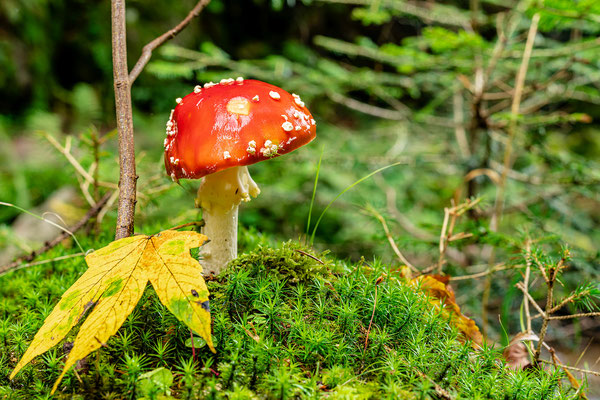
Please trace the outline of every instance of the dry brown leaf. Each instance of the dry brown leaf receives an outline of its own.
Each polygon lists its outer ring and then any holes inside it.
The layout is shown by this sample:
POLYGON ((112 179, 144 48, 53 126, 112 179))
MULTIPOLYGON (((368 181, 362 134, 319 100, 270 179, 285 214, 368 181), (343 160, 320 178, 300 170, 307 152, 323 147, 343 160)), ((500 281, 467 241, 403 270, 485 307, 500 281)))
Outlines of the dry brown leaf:
POLYGON ((539 340, 538 336, 529 332, 521 332, 513 337, 503 352, 503 356, 507 364, 510 369, 521 370, 527 368, 531 365, 531 360, 529 352, 523 341, 537 341, 539 340))
POLYGON ((412 280, 413 283, 417 285, 427 294, 432 298, 431 304, 438 305, 440 299, 444 305, 442 312, 449 318, 451 324, 457 327, 462 334, 468 339, 480 346, 483 342, 483 338, 479 329, 473 320, 462 314, 458 305, 457 305, 454 292, 448 284, 450 277, 438 275, 422 275, 412 280))

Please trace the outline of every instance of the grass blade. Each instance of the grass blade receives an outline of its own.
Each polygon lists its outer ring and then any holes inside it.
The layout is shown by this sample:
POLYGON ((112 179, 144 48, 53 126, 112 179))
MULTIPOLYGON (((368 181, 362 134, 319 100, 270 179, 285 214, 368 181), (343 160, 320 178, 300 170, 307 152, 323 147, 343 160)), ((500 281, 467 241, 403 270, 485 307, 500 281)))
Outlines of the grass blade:
POLYGON ((339 198, 345 193, 360 183, 374 175, 389 168, 406 163, 402 161, 401 162, 397 162, 380 168, 364 176, 348 186, 333 199, 325 208, 320 215, 313 229, 310 240, 310 244, 312 247, 314 240, 315 234, 320 222, 327 211, 335 201, 339 198))
MULTIPOLYGON (((316 191, 318 182, 319 174, 321 166, 322 158, 324 151, 324 146, 322 147, 317 167, 316 174, 313 189, 311 201, 309 209, 307 224, 306 229, 306 236, 308 237, 311 221, 312 211, 316 195, 316 191)), ((312 245, 312 241, 311 239, 311 243, 312 245)))

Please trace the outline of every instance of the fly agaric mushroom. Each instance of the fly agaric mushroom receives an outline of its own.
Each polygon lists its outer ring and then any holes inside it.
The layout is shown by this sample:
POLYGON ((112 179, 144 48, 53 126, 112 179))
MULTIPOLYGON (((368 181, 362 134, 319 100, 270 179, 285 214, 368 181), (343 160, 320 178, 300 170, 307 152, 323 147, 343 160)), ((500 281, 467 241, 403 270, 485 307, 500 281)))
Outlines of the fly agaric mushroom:
POLYGON ((289 93, 273 85, 255 80, 240 79, 224 79, 217 83, 206 83, 204 87, 196 86, 193 92, 176 100, 178 104, 172 112, 167 125, 167 136, 164 142, 166 171, 175 182, 181 179, 202 179, 196 199, 196 207, 202 208, 204 223, 203 232, 211 241, 202 248, 203 265, 209 273, 218 274, 237 254, 237 235, 238 207, 241 201, 249 201, 261 192, 251 177, 246 166, 290 152, 312 141, 316 135, 315 121, 298 95, 289 93))

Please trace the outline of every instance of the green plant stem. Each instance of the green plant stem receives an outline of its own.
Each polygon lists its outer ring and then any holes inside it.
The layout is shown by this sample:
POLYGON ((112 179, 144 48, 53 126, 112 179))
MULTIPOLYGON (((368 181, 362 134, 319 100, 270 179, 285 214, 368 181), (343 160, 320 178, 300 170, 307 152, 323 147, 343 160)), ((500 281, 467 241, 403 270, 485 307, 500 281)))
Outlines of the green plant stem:
POLYGON ((84 217, 68 230, 56 224, 26 210, 8 203, 0 202, 0 205, 10 206, 18 209, 34 217, 45 221, 57 227, 63 231, 54 239, 47 243, 41 248, 34 251, 20 258, 9 264, 0 267, 0 275, 1 275, 8 271, 21 267, 22 262, 29 262, 39 255, 42 254, 60 243, 69 236, 71 236, 81 251, 81 253, 85 253, 85 251, 74 235, 75 232, 81 228, 92 218, 99 214, 108 201, 112 193, 108 191, 96 204, 93 208, 88 211, 84 217))
POLYGON ((310 206, 309 205, 309 210, 306 229, 306 236, 308 236, 310 228, 312 213, 313 208, 316 195, 316 191, 318 182, 319 174, 321 166, 322 158, 324 151, 324 145, 321 149, 321 151, 318 162, 316 172, 313 189, 310 206))
POLYGON ((322 212, 316 222, 311 235, 310 241, 310 245, 314 244, 314 239, 318 226, 324 215, 334 202, 350 189, 367 179, 376 174, 387 169, 405 163, 401 161, 380 168, 364 176, 347 187, 341 192, 331 201, 328 204, 322 212))
POLYGON ((45 218, 13 204, 4 202, 0 202, 0 206, 12 207, 28 215, 45 222, 61 230, 63 234, 67 236, 71 236, 81 251, 81 252, 85 252, 85 251, 75 236, 73 231, 66 228, 56 223, 45 218))

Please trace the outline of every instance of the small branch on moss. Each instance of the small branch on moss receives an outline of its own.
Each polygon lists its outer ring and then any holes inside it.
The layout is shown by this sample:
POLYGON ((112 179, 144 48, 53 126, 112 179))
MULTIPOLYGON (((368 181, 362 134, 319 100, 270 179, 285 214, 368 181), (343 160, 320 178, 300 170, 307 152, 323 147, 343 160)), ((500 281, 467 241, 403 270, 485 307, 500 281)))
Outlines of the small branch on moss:
POLYGON ((203 227, 205 224, 204 220, 199 220, 201 221, 195 221, 179 225, 178 225, 174 227, 168 228, 168 230, 177 230, 186 227, 192 226, 199 227, 203 227))
POLYGON ((200 0, 182 21, 173 28, 161 35, 144 46, 140 57, 129 74, 129 84, 132 85, 151 58, 153 50, 157 48, 180 33, 192 20, 200 14, 203 9, 211 0, 200 0))
POLYGON ((293 250, 301 254, 313 259, 323 265, 324 265, 324 262, 318 258, 306 252, 299 249, 295 249, 293 250))
POLYGON ((107 202, 112 193, 108 192, 97 202, 95 207, 91 208, 85 215, 85 216, 69 229, 64 231, 51 241, 45 243, 45 245, 40 248, 20 257, 14 261, 10 263, 0 267, 0 275, 1 275, 11 270, 16 269, 25 268, 21 265, 25 262, 30 262, 38 256, 48 251, 53 248, 87 224, 90 219, 97 215, 107 202))

